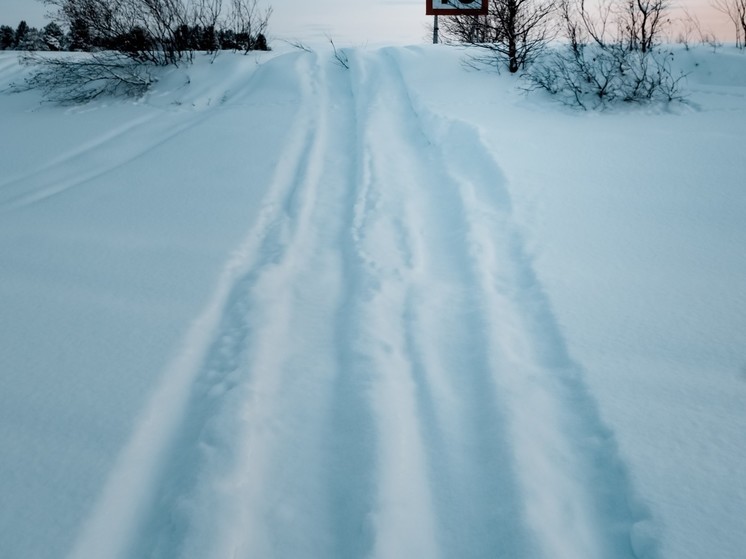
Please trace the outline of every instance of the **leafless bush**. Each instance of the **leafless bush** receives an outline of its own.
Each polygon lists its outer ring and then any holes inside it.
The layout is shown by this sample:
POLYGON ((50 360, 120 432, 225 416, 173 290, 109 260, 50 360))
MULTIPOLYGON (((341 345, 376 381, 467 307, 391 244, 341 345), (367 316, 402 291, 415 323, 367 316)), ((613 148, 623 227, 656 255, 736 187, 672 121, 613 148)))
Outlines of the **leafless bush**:
POLYGON ((63 58, 46 56, 35 53, 27 53, 21 58, 22 63, 35 65, 35 70, 26 80, 24 84, 14 86, 14 90, 39 89, 48 101, 63 104, 80 104, 88 102, 100 96, 118 96, 137 97, 143 95, 154 81, 148 70, 148 66, 117 53, 108 52, 82 54, 63 58))
MULTIPOLYGON (((613 4, 605 4, 593 15, 585 8, 584 1, 562 0, 561 17, 568 43, 552 51, 530 68, 525 74, 530 89, 542 89, 556 96, 564 103, 584 108, 595 108, 616 102, 633 102, 642 103, 654 101, 668 102, 682 98, 681 87, 682 75, 675 76, 671 67, 672 53, 656 48, 655 44, 661 29, 659 25, 661 14, 654 15, 652 21, 649 14, 639 19, 633 18, 640 15, 627 3, 618 11, 613 4)), ((663 3, 657 2, 658 9, 663 10, 663 3)))
POLYGON ((681 84, 684 75, 674 75, 670 62, 670 54, 652 51, 645 53, 628 50, 618 44, 603 46, 588 44, 561 48, 550 53, 540 62, 534 65, 525 75, 529 85, 528 90, 542 89, 554 95, 563 103, 585 109, 594 109, 618 102, 645 103, 655 101, 669 102, 683 99, 681 84))
POLYGON ((288 45, 296 49, 310 53, 314 52, 313 49, 306 44, 299 40, 295 39, 289 40, 284 40, 288 45))
POLYGON ((335 59, 337 64, 344 68, 349 70, 350 67, 349 60, 347 53, 343 50, 337 49, 336 45, 331 37, 327 37, 332 47, 333 51, 333 55, 335 59))

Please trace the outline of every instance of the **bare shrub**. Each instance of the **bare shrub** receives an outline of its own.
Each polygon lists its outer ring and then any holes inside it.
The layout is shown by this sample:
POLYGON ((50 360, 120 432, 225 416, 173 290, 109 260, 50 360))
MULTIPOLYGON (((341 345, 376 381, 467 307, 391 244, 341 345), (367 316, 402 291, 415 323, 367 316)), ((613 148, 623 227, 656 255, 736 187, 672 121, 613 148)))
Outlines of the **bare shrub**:
POLYGON ((147 66, 120 54, 111 52, 81 54, 71 57, 50 57, 32 53, 25 54, 21 59, 22 63, 35 65, 35 71, 28 77, 23 85, 17 85, 12 88, 16 90, 39 89, 47 101, 63 104, 82 104, 101 96, 116 96, 137 97, 143 95, 154 81, 147 66))
POLYGON ((348 56, 346 52, 342 49, 337 49, 336 45, 331 37, 327 37, 330 43, 333 50, 333 55, 337 64, 343 68, 349 70, 350 68, 350 64, 348 56))
POLYGON ((560 12, 568 44, 554 49, 524 73, 529 84, 528 89, 542 89, 556 96, 564 103, 585 109, 601 107, 616 102, 644 103, 654 101, 668 102, 682 98, 681 87, 682 75, 675 76, 671 67, 672 53, 661 50, 655 46, 661 31, 661 24, 666 4, 657 0, 646 5, 645 10, 652 6, 657 13, 639 11, 641 2, 634 7, 626 0, 622 6, 606 3, 592 15, 586 8, 583 0, 562 0, 560 12))

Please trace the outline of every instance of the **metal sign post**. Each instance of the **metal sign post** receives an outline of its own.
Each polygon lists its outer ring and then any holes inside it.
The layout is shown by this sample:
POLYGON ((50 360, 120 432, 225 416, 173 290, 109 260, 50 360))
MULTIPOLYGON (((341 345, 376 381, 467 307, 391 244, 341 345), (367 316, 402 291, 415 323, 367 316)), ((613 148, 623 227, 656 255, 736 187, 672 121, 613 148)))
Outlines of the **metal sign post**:
POLYGON ((438 44, 439 40, 438 14, 434 14, 433 38, 433 44, 438 44))

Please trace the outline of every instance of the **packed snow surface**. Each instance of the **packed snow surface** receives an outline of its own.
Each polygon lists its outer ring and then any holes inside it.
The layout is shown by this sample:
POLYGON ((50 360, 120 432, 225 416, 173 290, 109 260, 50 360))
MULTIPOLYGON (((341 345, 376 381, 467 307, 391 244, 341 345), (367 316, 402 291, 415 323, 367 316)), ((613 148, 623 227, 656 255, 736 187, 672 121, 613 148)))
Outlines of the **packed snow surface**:
MULTIPOLYGON (((102 100, 79 108, 43 105, 35 92, 0 95, 0 554, 7 558, 139 559, 144 558, 421 559, 739 559, 746 548, 746 287, 746 55, 728 49, 677 51, 676 66, 687 72, 688 103, 584 113, 520 91, 515 77, 470 69, 463 50, 443 47, 341 49, 349 70, 326 49, 198 58, 194 65, 163 71, 153 90, 140 101, 102 100)), ((28 69, 9 52, 0 54, 0 88, 22 80, 28 69)))

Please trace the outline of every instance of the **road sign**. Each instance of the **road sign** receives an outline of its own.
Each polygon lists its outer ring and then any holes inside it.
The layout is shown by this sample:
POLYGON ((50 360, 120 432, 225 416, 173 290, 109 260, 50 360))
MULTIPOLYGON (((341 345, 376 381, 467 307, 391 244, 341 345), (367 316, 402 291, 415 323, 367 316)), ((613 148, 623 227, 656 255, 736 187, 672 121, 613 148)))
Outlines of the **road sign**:
POLYGON ((489 0, 426 0, 426 15, 484 15, 488 13, 488 4, 489 0))

